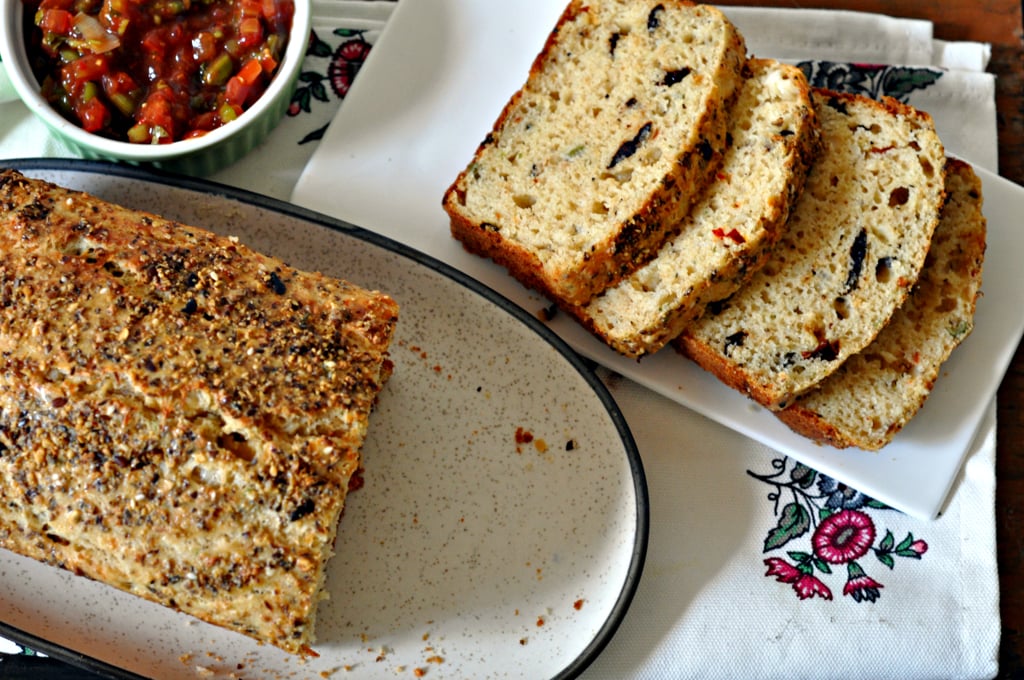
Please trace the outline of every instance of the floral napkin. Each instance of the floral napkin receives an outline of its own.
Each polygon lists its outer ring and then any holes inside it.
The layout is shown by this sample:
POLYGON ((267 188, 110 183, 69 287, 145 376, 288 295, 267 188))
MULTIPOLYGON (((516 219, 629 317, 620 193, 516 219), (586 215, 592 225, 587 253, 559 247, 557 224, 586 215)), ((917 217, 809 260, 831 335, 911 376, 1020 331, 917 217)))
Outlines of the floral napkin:
MULTIPOLYGON (((649 483, 651 531, 645 570, 633 603, 615 637, 583 675, 586 680, 609 678, 984 678, 996 675, 1000 628, 994 518, 995 409, 993 405, 942 517, 930 522, 910 518, 604 369, 598 369, 624 414, 638 444, 649 483)), ((994 171, 997 166, 994 83, 985 72, 987 45, 936 41, 930 23, 839 11, 727 8, 755 55, 799 62, 816 85, 896 97, 931 112, 949 151, 994 171)), ((320 140, 391 12, 392 3, 354 0, 315 0, 314 27, 305 68, 285 121, 253 155, 210 179, 288 200, 314 152, 329 153, 320 140)), ((50 138, 19 102, 0 99, 0 158, 74 155, 50 138)), ((21 649, 0 639, 0 654, 21 649)))
MULTIPOLYGON (((647 471, 651 502, 650 545, 644 575, 628 615, 606 650, 582 676, 586 678, 986 678, 996 676, 1000 628, 994 518, 995 409, 993 404, 942 516, 931 522, 917 520, 890 509, 855 490, 684 409, 623 378, 607 373, 604 377, 633 431, 647 471)), ((799 63, 814 85, 900 99, 931 113, 948 151, 995 172, 998 160, 993 76, 984 72, 990 52, 987 44, 934 41, 931 23, 849 12, 724 8, 746 37, 752 54, 799 63)))
MULTIPOLYGON (((583 678, 983 678, 995 675, 1000 631, 994 525, 994 411, 992 407, 943 515, 935 521, 920 521, 886 507, 837 481, 714 423, 614 373, 599 368, 635 436, 649 481, 651 532, 646 565, 636 596, 616 636, 585 673, 583 678)), ((989 53, 987 45, 935 41, 931 24, 860 13, 752 8, 725 8, 746 37, 751 54, 799 63, 814 85, 900 99, 931 113, 948 151, 994 171, 998 160, 993 76, 984 72, 989 53)), ((298 203, 329 212, 332 201, 323 192, 339 180, 330 170, 351 153, 341 136, 328 134, 312 157, 291 198, 298 203)), ((412 245, 429 250, 438 234, 424 229, 412 245)), ((430 160, 411 152, 408 162, 429 166, 430 160)), ((404 58, 415 59, 412 45, 402 45, 404 58)), ((373 89, 358 88, 354 96, 367 96, 373 89)))
POLYGON ((651 532, 646 566, 636 596, 616 636, 583 676, 586 680, 634 678, 897 678, 985 678, 995 676, 1000 628, 993 514, 995 437, 993 416, 968 460, 954 497, 942 518, 927 523, 882 507, 850 488, 760 446, 628 381, 607 375, 612 393, 632 428, 647 471, 650 497, 651 532))

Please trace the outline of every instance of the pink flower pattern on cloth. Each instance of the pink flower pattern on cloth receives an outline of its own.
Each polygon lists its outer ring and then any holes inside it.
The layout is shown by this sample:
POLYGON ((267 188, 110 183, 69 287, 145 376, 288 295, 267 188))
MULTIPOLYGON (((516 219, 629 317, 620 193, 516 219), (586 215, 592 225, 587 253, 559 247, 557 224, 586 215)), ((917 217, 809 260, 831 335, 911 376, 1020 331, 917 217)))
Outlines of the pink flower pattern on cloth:
POLYGON ((809 467, 784 458, 771 461, 776 472, 763 475, 748 471, 751 476, 775 488, 767 496, 775 505, 776 526, 769 531, 764 543, 764 553, 785 549, 788 560, 778 556, 765 557, 766 575, 791 586, 799 599, 804 600, 816 597, 832 601, 832 590, 824 581, 834 576, 833 569, 845 565, 847 574, 841 593, 858 602, 877 602, 885 585, 868 574, 860 562, 873 554, 877 562, 891 570, 895 567, 897 557, 921 559, 928 549, 928 544, 909 533, 897 544, 893 533, 887 529, 879 541, 875 515, 892 509, 809 467), (795 549, 793 544, 807 541, 809 549, 795 549))
MULTIPOLYGON (((306 57, 329 58, 325 70, 306 68, 299 74, 299 81, 287 111, 287 116, 294 117, 311 113, 314 102, 330 103, 333 99, 340 100, 344 98, 371 49, 371 43, 366 39, 365 31, 340 28, 332 31, 332 35, 342 39, 335 47, 328 40, 322 39, 314 29, 311 33, 306 57)), ((298 144, 304 144, 321 139, 326 128, 326 124, 311 131, 300 140, 298 144)))
MULTIPOLYGON (((764 553, 770 553, 786 548, 786 557, 772 556, 765 558, 766 575, 792 587, 800 600, 817 597, 832 601, 833 594, 826 581, 835 578, 833 568, 846 568, 846 580, 841 593, 858 603, 878 601, 884 584, 869 575, 862 562, 873 555, 878 563, 892 571, 898 557, 920 560, 928 549, 928 544, 909 533, 899 543, 888 529, 879 541, 876 516, 890 508, 843 484, 804 465, 783 458, 773 460, 774 473, 763 475, 748 471, 751 476, 776 488, 768 496, 775 504, 776 526, 769 531, 764 543, 764 553), (795 549, 793 544, 809 542, 805 549, 795 549), (786 493, 792 500, 781 503, 786 493)), ((852 92, 873 98, 889 96, 905 102, 913 91, 927 89, 943 77, 940 69, 817 61, 799 64, 812 86, 852 92)))

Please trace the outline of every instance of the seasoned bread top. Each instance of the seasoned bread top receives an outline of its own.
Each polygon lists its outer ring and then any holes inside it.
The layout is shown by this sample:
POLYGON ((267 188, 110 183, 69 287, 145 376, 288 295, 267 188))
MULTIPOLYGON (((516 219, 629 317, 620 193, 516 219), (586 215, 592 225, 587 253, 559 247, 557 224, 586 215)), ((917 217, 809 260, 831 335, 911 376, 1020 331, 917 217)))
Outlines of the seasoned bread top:
POLYGON ((370 409, 390 370, 387 351, 399 309, 389 297, 320 275, 297 271, 236 241, 3 170, 0 174, 0 484, 0 546, 84 575, 291 651, 302 652, 310 642, 326 563, 352 476, 357 472, 370 409))
POLYGON ((658 350, 678 334, 687 323, 700 316, 706 305, 730 295, 761 266, 779 237, 819 147, 819 130, 806 79, 801 69, 771 60, 751 59, 748 65, 750 74, 743 85, 729 125, 730 144, 719 171, 682 222, 677 235, 671 237, 654 259, 582 307, 571 310, 585 326, 622 354, 635 358, 658 350))
POLYGON ((815 162, 783 236, 766 265, 737 293, 712 309, 678 338, 683 351, 725 381, 771 409, 783 408, 796 396, 814 387, 850 357, 868 346, 906 297, 924 262, 944 198, 945 152, 929 115, 887 97, 881 102, 855 95, 816 90, 812 93, 822 127, 824 149, 815 162))
POLYGON ((920 409, 930 393, 943 363, 973 329, 973 316, 980 291, 986 240, 986 221, 982 212, 982 184, 968 163, 952 159, 947 162, 947 200, 924 267, 912 293, 875 340, 859 354, 853 356, 818 388, 797 399, 792 405, 777 414, 795 430, 814 439, 838 447, 854 446, 875 451, 886 445, 920 409))
POLYGON ((471 251, 495 259, 526 284, 568 304, 582 304, 655 253, 711 175, 724 150, 728 111, 742 81, 746 45, 734 26, 716 8, 675 0, 574 0, 569 3, 531 69, 526 84, 512 96, 470 163, 446 192, 442 204, 451 217, 452 233, 471 251))
POLYGON ((5 210, 0 225, 0 260, 6 273, 0 293, 0 350, 11 368, 45 365, 52 376, 53 399, 84 381, 102 378, 121 389, 144 395, 150 407, 206 413, 215 410, 230 428, 271 432, 286 451, 293 434, 324 436, 323 444, 295 450, 319 470, 329 474, 336 462, 328 438, 344 446, 362 439, 362 424, 351 415, 368 410, 377 392, 382 354, 389 341, 398 310, 391 298, 319 274, 299 272, 236 241, 150 215, 126 213, 118 207, 59 187, 32 182, 11 171, 0 173, 0 199, 5 210))

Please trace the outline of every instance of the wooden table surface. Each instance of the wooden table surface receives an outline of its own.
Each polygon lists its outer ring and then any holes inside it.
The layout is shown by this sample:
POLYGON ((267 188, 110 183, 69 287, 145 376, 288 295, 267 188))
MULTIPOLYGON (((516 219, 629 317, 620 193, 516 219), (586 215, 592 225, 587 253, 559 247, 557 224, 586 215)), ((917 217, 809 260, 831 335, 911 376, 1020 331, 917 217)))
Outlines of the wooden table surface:
MULTIPOLYGON (((933 21, 935 37, 947 40, 970 40, 987 42, 992 45, 992 57, 988 71, 996 75, 1000 163, 999 174, 1024 186, 1024 27, 1022 20, 1022 0, 820 0, 765 0, 761 4, 770 6, 861 10, 933 21)), ((1024 349, 1019 348, 998 393, 996 520, 1001 602, 1002 631, 999 678, 1024 678, 1024 349)), ((751 5, 751 0, 722 0, 719 5, 751 5)))

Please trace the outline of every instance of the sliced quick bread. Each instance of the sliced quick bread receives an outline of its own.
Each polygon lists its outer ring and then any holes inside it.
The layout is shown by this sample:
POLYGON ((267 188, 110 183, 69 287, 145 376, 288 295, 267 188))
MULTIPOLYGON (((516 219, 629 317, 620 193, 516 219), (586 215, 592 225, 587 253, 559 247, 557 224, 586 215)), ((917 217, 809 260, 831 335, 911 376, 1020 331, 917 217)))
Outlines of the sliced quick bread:
POLYGON ((822 129, 824 146, 812 168, 783 235, 765 266, 733 296, 708 308, 708 312, 679 336, 676 346, 703 367, 771 409, 780 409, 827 377, 848 358, 868 346, 910 292, 924 262, 945 196, 945 153, 930 116, 888 97, 879 102, 857 95, 815 90, 813 96, 822 129))
POLYGON ((575 0, 568 5, 532 67, 526 83, 509 101, 469 164, 446 192, 442 204, 450 217, 452 234, 471 252, 494 259, 523 283, 564 304, 582 304, 654 255, 717 168, 726 145, 727 117, 744 78, 745 42, 734 26, 716 8, 674 0, 575 0))
POLYGON ((707 304, 729 296, 761 266, 779 237, 819 147, 819 131, 806 78, 800 69, 771 60, 754 59, 749 62, 750 74, 739 95, 729 129, 730 144, 715 181, 710 184, 683 221, 679 233, 670 239, 654 259, 585 305, 569 310, 592 332, 622 354, 633 358, 657 351, 677 335, 687 323, 700 316, 707 304))
POLYGON ((947 163, 947 200, 924 268, 913 292, 879 336, 862 353, 853 356, 817 389, 807 393, 777 415, 795 431, 814 439, 840 448, 854 446, 870 450, 880 450, 917 413, 929 395, 943 363, 972 330, 976 301, 980 292, 986 237, 986 221, 982 213, 982 186, 970 165, 961 161, 952 160, 947 163))

